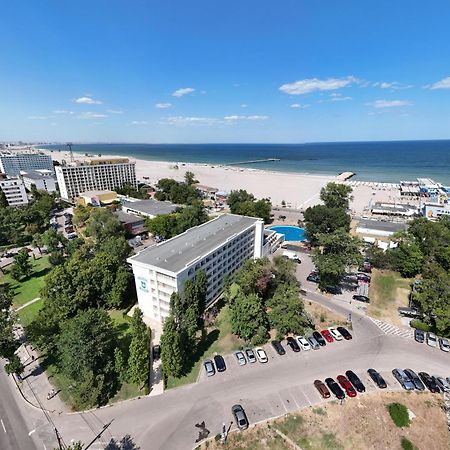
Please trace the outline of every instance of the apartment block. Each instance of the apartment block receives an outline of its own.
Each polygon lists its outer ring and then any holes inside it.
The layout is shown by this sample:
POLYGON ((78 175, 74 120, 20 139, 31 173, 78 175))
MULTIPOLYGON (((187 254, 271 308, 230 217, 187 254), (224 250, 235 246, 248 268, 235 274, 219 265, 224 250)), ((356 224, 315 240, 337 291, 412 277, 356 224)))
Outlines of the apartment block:
POLYGON ((28 199, 23 181, 18 177, 8 177, 4 174, 0 174, 0 188, 4 193, 9 206, 23 206, 28 204, 28 199))
POLYGON ((37 153, 16 152, 4 151, 0 151, 0 172, 12 176, 20 175, 21 171, 44 170, 49 170, 53 175, 54 171, 52 158, 48 155, 37 153))

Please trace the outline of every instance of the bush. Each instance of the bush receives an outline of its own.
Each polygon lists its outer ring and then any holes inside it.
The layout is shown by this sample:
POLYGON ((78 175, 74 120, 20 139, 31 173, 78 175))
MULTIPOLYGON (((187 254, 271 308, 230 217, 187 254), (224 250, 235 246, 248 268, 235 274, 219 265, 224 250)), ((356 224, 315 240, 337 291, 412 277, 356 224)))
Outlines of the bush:
POLYGON ((417 450, 417 448, 410 440, 405 437, 402 437, 401 440, 401 446, 403 450, 417 450))
POLYGON ((405 427, 410 425, 410 421, 409 417, 408 410, 403 404, 397 403, 392 403, 387 406, 390 415, 393 421, 397 427, 405 427))
POLYGON ((431 326, 422 321, 417 319, 414 319, 410 321, 410 326, 413 328, 421 330, 425 332, 428 332, 432 330, 431 326))

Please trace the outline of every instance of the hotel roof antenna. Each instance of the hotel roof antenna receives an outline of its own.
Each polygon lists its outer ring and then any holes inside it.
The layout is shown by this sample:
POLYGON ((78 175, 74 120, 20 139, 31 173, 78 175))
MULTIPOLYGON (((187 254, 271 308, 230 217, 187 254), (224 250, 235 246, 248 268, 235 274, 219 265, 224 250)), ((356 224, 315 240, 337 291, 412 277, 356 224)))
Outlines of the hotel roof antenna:
POLYGON ((67 143, 66 145, 69 149, 70 157, 70 161, 72 162, 74 161, 72 147, 72 143, 67 143))

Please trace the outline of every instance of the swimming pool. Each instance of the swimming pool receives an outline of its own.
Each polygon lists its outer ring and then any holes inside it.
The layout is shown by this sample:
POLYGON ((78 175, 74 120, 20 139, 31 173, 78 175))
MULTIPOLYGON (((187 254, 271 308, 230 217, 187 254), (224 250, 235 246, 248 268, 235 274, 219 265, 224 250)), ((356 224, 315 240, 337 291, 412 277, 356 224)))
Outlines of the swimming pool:
POLYGON ((285 241, 304 241, 306 240, 305 231, 304 229, 296 226, 271 226, 270 229, 285 236, 285 241))

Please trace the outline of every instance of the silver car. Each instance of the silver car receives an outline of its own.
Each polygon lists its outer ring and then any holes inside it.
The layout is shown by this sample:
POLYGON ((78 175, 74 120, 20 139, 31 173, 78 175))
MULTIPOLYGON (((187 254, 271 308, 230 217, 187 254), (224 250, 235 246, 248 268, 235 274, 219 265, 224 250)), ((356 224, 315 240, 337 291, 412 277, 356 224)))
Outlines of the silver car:
POLYGON ((438 386, 442 391, 446 392, 450 392, 450 385, 444 377, 441 377, 434 375, 434 377, 438 386))
POLYGON ((448 339, 444 338, 439 338, 439 346, 441 350, 445 352, 449 352, 450 350, 450 343, 448 339))
POLYGON ((204 362, 204 366, 206 374, 209 377, 215 375, 215 370, 214 363, 210 360, 205 360, 204 362))
POLYGON ((245 357, 243 352, 241 351, 236 351, 234 354, 237 361, 240 366, 246 365, 247 361, 245 357))
POLYGON ((431 332, 428 332, 427 335, 426 341, 428 346, 435 347, 437 346, 437 339, 435 334, 431 332))
POLYGON ((409 391, 410 390, 414 390, 415 387, 413 383, 405 373, 400 369, 395 369, 391 371, 393 375, 404 389, 409 391))
POLYGON ((320 346, 318 342, 313 336, 309 336, 307 339, 310 344, 310 345, 313 350, 317 350, 320 349, 320 346))

